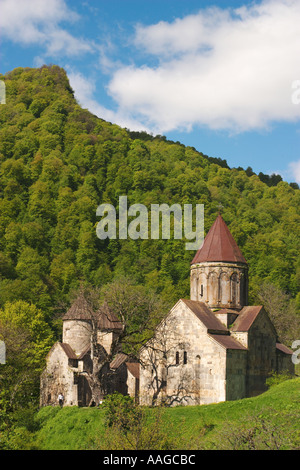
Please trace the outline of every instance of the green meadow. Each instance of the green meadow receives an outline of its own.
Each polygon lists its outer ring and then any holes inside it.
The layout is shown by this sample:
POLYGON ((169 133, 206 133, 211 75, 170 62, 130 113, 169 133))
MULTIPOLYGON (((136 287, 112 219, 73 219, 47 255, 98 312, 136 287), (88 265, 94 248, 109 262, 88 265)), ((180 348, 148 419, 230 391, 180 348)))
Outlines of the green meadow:
MULTIPOLYGON (((148 409, 144 429, 139 429, 139 441, 143 443, 144 449, 151 450, 151 426, 160 437, 158 442, 154 445, 156 449, 165 448, 166 444, 172 449, 217 450, 277 450, 291 450, 300 449, 300 378, 295 378, 273 386, 261 396, 234 401, 208 405, 166 408, 159 411, 155 409, 148 409), (154 417, 155 413, 160 415, 154 417)), ((110 449, 109 445, 112 441, 109 435, 109 431, 104 424, 105 412, 102 408, 54 407, 46 407, 39 410, 35 417, 37 430, 30 435, 29 448, 52 450, 110 449)), ((134 445, 138 440, 134 436, 134 430, 129 430, 131 434, 127 441, 119 437, 118 431, 114 428, 113 442, 114 447, 120 450, 135 450, 134 445)))

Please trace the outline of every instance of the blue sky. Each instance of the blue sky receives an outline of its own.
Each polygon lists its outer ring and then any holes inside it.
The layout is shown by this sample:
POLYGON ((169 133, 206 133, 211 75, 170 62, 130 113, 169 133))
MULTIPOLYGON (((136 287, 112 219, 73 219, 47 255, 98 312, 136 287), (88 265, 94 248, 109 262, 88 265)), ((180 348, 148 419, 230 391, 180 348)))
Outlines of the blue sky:
POLYGON ((71 0, 0 0, 0 25, 1 35, 0 72, 4 74, 16 67, 34 67, 52 63, 64 67, 80 104, 102 118, 133 130, 145 130, 194 147, 208 156, 226 159, 230 167, 252 167, 255 172, 278 173, 288 182, 300 180, 300 0, 261 0, 256 2, 227 0, 71 0))

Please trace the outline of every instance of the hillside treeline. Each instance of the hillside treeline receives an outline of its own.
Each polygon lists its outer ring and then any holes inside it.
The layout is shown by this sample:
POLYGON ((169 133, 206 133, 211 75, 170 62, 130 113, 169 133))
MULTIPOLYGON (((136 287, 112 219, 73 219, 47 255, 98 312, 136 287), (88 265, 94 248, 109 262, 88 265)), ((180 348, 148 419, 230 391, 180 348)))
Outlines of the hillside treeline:
POLYGON ((185 240, 100 240, 96 234, 97 217, 96 208, 106 201, 118 209, 119 196, 127 195, 129 206, 135 203, 143 204, 148 208, 153 204, 205 204, 205 233, 211 227, 222 205, 222 215, 249 264, 250 302, 257 303, 263 286, 271 285, 280 299, 284 296, 296 312, 300 305, 300 263, 299 259, 300 237, 300 192, 296 185, 291 185, 275 177, 263 179, 248 169, 230 169, 224 160, 205 156, 194 148, 170 141, 164 137, 132 132, 98 118, 78 104, 64 70, 54 65, 36 69, 18 68, 0 78, 6 84, 6 104, 0 106, 0 311, 3 318, 8 318, 7 311, 22 311, 18 318, 29 318, 30 308, 40 313, 56 338, 60 333, 57 320, 69 306, 73 293, 82 285, 100 287, 122 276, 128 277, 136 283, 154 291, 172 304, 180 297, 189 297, 189 269, 194 253, 185 249, 185 240))

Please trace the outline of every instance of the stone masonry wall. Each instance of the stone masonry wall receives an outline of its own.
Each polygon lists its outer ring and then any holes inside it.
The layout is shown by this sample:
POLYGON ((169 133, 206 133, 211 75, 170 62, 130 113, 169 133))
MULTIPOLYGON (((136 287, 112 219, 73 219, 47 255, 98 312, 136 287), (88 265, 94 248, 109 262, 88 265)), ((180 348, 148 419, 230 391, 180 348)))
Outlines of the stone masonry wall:
POLYGON ((178 302, 164 322, 160 325, 153 341, 148 343, 148 346, 144 348, 141 358, 144 363, 140 373, 140 403, 152 405, 152 399, 158 392, 159 400, 165 400, 172 404, 206 404, 226 400, 226 384, 225 380, 226 362, 226 350, 210 338, 207 334, 207 330, 200 320, 191 312, 183 302, 178 302))
POLYGON ((263 311, 255 320, 248 333, 248 349, 247 382, 247 396, 255 396, 265 391, 266 387, 265 382, 270 373, 276 369, 276 333, 266 313, 263 311))
POLYGON ((239 309, 246 305, 248 301, 247 295, 248 289, 248 272, 247 265, 240 263, 210 262, 204 262, 191 266, 191 289, 190 296, 191 300, 196 300, 204 302, 211 308, 235 308, 239 309))
POLYGON ((247 362, 247 351, 243 350, 233 350, 227 349, 226 386, 226 400, 235 400, 240 399, 246 397, 246 384, 247 362))
POLYGON ((91 341, 92 327, 89 322, 85 321, 73 320, 65 320, 63 323, 63 342, 69 344, 75 353, 75 354, 80 355, 89 346, 91 341))
POLYGON ((73 372, 68 363, 68 358, 63 351, 59 343, 55 343, 47 358, 47 367, 43 372, 41 378, 41 385, 40 404, 41 406, 52 405, 58 405, 58 396, 61 392, 64 396, 66 405, 77 405, 77 386, 74 382, 74 377, 73 372))

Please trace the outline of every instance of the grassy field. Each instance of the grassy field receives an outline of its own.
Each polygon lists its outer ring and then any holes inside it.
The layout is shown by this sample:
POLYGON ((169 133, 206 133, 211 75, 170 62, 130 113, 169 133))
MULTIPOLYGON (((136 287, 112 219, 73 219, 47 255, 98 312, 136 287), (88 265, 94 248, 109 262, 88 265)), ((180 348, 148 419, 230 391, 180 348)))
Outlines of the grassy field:
MULTIPOLYGON (((300 449, 300 433, 299 429, 300 415, 300 377, 271 387, 268 391, 257 397, 230 402, 199 406, 166 408, 162 410, 152 423, 156 433, 160 434, 162 443, 166 439, 173 449, 300 449)), ((104 425, 104 409, 88 408, 66 407, 62 409, 55 407, 46 407, 39 410, 36 418, 39 428, 34 435, 34 446, 40 449, 55 450, 103 449, 112 449, 109 445, 112 441, 104 425)), ((143 445, 145 449, 152 450, 149 433, 147 438, 146 429, 139 429, 140 435, 144 433, 143 445)), ((118 438, 114 429, 113 441, 116 448, 126 449, 126 444, 118 438)), ((148 419, 154 416, 155 410, 149 410, 148 419)), ((132 449, 135 444, 128 444, 128 449, 132 449)), ((135 437, 131 436, 131 442, 136 442, 135 437)))

